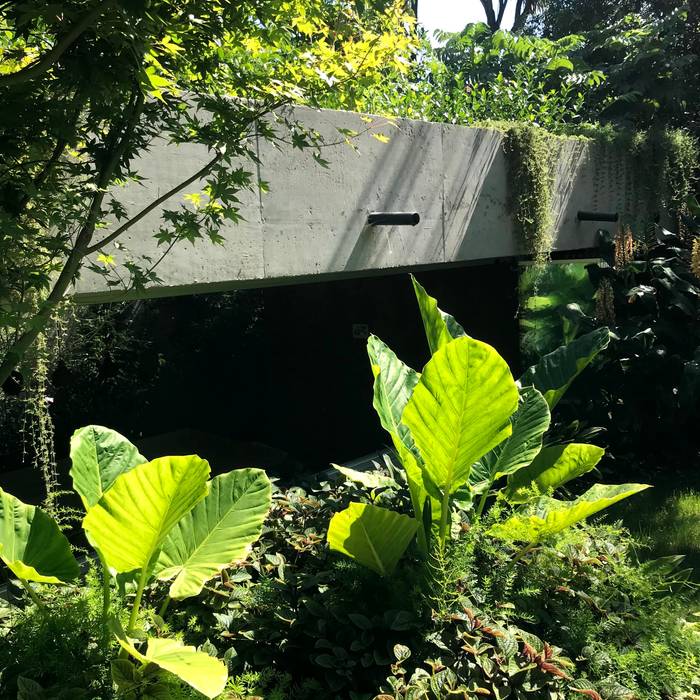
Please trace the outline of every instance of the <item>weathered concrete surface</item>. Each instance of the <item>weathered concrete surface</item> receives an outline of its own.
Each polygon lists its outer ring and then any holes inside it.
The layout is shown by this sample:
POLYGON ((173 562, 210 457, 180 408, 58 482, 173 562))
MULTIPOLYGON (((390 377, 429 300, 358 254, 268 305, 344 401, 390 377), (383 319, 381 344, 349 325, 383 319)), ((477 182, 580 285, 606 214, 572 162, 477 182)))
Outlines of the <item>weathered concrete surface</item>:
MULTIPOLYGON (((331 165, 324 170, 309 152, 276 147, 262 140, 256 146, 262 164, 255 176, 269 183, 269 193, 256 189, 241 194, 241 213, 246 221, 223 229, 226 242, 222 247, 205 242, 177 244, 156 269, 163 284, 146 290, 140 296, 164 296, 328 278, 513 257, 526 253, 514 232, 510 213, 506 162, 501 131, 404 120, 392 124, 378 117, 370 124, 358 114, 297 108, 294 117, 323 134, 329 143, 339 141, 338 127, 365 133, 354 139, 357 151, 344 144, 326 146, 323 156, 331 165), (417 211, 422 219, 416 227, 365 226, 368 213, 373 211, 417 211), (378 133, 390 137, 388 144, 374 136, 378 133)), ((619 177, 613 187, 595 188, 596 167, 590 143, 579 140, 565 141, 560 150, 553 195, 554 250, 562 251, 592 248, 598 223, 576 221, 577 210, 619 211, 629 177, 619 177)), ((130 187, 119 197, 133 214, 205 164, 209 154, 197 146, 155 146, 138 168, 149 181, 146 186, 130 187)), ((119 240, 129 253, 111 246, 106 250, 119 261, 128 255, 158 258, 162 252, 151 236, 161 226, 158 211, 151 213, 119 240)), ((107 287, 103 277, 85 270, 77 285, 75 299, 84 302, 114 300, 125 297, 123 290, 107 287)), ((169 209, 183 201, 181 193, 163 206, 169 209)), ((197 191, 193 185, 183 193, 197 191)))

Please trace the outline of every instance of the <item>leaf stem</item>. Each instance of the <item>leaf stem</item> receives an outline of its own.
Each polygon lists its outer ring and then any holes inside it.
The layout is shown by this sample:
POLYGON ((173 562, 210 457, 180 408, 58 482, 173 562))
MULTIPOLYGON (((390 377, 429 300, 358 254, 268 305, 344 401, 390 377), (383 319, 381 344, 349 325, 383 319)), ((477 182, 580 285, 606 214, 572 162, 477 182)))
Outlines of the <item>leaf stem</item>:
POLYGON ((524 556, 534 549, 535 545, 534 543, 530 543, 524 547, 520 550, 513 559, 513 563, 515 563, 522 559, 524 556))
POLYGON ((477 509, 475 514, 477 519, 480 518, 483 512, 485 505, 487 499, 489 494, 488 488, 482 495, 477 509))
POLYGON ((29 582, 25 579, 20 577, 19 580, 22 584, 31 599, 40 610, 46 612, 46 606, 36 593, 32 588, 29 582))
POLYGON ((443 492, 441 507, 441 512, 439 530, 439 538, 441 551, 444 551, 448 532, 448 523, 450 511, 449 492, 446 488, 443 492))
POLYGON ((106 649, 109 638, 108 620, 111 606, 111 589, 110 574, 107 566, 101 555, 99 555, 102 566, 102 614, 103 636, 103 641, 106 649))
POLYGON ((160 608, 158 613, 161 618, 163 618, 166 612, 168 607, 171 600, 171 596, 167 595, 162 604, 160 608))
POLYGON ((148 577, 149 567, 145 565, 141 571, 134 601, 131 612, 127 629, 127 635, 132 635, 136 622, 142 599, 143 594, 148 577))

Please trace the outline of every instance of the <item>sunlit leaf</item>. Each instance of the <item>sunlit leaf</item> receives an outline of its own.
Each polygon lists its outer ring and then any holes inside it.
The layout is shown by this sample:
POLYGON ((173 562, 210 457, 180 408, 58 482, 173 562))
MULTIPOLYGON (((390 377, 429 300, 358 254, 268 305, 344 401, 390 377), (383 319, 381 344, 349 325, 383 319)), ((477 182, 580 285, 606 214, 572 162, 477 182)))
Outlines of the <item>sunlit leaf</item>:
POLYGON ((17 577, 32 582, 61 584, 70 581, 79 575, 79 567, 67 539, 53 519, 41 509, 24 503, 12 495, 0 489, 0 558, 17 577))
POLYGON ((595 467, 605 453, 604 449, 591 444, 569 443, 569 444, 546 447, 542 449, 531 464, 511 475, 508 480, 508 485, 504 492, 505 497, 511 502, 516 503, 525 502, 531 498, 533 488, 541 494, 553 490, 590 471, 595 467))
POLYGON ((115 431, 98 425, 92 425, 77 429, 71 438, 70 454, 72 465, 70 472, 74 488, 81 498, 86 509, 96 504, 102 496, 112 485, 119 475, 147 461, 138 451, 136 447, 124 437, 115 431))
POLYGON ((489 530, 490 534, 501 539, 524 542, 535 544, 592 515, 599 512, 620 501, 648 488, 646 484, 630 484, 612 485, 596 484, 574 501, 562 501, 544 496, 537 500, 531 512, 512 516, 504 522, 496 524, 489 530))
POLYGON ((383 576, 388 576, 392 574, 399 560, 415 535, 418 528, 418 522, 414 519, 387 509, 372 505, 357 503, 351 503, 349 507, 333 516, 329 525, 327 539, 331 548, 346 555, 383 576))
POLYGON ((403 413, 402 421, 408 428, 422 457, 425 473, 442 493, 452 493, 461 485, 468 481, 472 465, 491 449, 508 437, 512 431, 510 420, 518 405, 518 391, 507 364, 491 346, 468 337, 462 337, 448 343, 435 352, 426 366, 403 413))
POLYGON ((243 560, 247 555, 251 544, 259 538, 264 520, 269 510, 271 501, 271 486, 265 472, 259 469, 239 469, 218 476, 211 480, 208 494, 191 511, 184 516, 170 532, 164 543, 153 574, 162 580, 174 579, 169 590, 169 595, 174 599, 182 599, 199 594, 206 582, 232 563, 243 560))
POLYGON ((208 463, 196 456, 178 456, 174 457, 162 457, 140 465, 120 475, 112 486, 88 512, 83 521, 83 526, 92 542, 99 550, 107 565, 119 573, 127 572, 152 566, 168 534, 181 518, 206 496, 210 468, 208 463))

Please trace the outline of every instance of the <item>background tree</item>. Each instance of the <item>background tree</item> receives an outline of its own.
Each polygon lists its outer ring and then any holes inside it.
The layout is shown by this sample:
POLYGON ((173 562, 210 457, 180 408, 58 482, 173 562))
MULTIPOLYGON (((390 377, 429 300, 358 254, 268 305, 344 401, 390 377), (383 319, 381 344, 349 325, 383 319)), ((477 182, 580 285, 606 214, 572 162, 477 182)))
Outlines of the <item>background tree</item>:
MULTIPOLYGON (((482 6, 486 15, 486 23, 491 30, 494 31, 501 29, 506 9, 510 0, 495 0, 496 4, 494 6, 494 0, 480 0, 482 6)), ((512 31, 520 31, 525 25, 527 19, 538 10, 542 3, 537 0, 515 0, 514 15, 514 19, 512 27, 512 31)))
MULTIPOLYGON (((18 3, 0 0, 0 245, 0 385, 6 381, 73 284, 83 265, 106 269, 114 268, 113 247, 123 233, 167 200, 191 186, 202 193, 162 213, 162 225, 154 234, 166 253, 178 241, 205 239, 218 244, 221 224, 238 219, 237 192, 253 185, 254 138, 286 139, 296 147, 320 147, 320 137, 278 111, 289 103, 318 104, 321 96, 333 91, 339 101, 352 108, 356 87, 372 84, 389 65, 400 71, 411 48, 412 21, 398 2, 380 13, 365 13, 361 19, 352 2, 313 0, 106 0, 26 1, 18 3), (138 158, 159 139, 172 144, 195 143, 206 147, 210 159, 199 171, 186 174, 180 184, 131 215, 120 200, 120 187, 141 181, 138 158)), ((120 276, 128 286, 157 281, 154 261, 126 259, 120 276)))

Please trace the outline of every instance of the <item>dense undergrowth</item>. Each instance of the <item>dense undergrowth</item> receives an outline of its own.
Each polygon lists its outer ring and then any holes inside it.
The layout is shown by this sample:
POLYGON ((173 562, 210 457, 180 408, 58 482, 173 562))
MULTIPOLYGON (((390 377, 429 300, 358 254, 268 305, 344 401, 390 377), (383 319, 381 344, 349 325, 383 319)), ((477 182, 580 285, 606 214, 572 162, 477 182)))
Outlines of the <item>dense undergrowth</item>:
POLYGON ((97 425, 79 429, 71 440, 72 479, 86 512, 82 525, 97 556, 86 559, 84 576, 64 535, 48 515, 0 490, 0 556, 10 571, 12 600, 3 607, 0 688, 4 698, 263 698, 301 700, 328 696, 353 700, 469 697, 566 699, 580 695, 607 700, 692 700, 700 691, 700 636, 696 587, 680 556, 651 557, 620 523, 587 522, 587 518, 647 488, 645 484, 594 485, 585 490, 575 480, 593 471, 605 451, 589 443, 557 443, 557 432, 548 433, 553 409, 576 377, 608 343, 608 329, 598 329, 547 355, 516 382, 495 349, 474 339, 413 280, 432 356, 420 374, 405 365, 376 336, 367 341, 374 379, 374 405, 397 450, 369 472, 337 467, 337 476, 302 487, 274 489, 261 469, 240 469, 209 479, 209 464, 197 457, 165 457, 147 462, 123 436, 97 425))
MULTIPOLYGON (((700 635, 694 625, 697 596, 673 557, 639 564, 639 545, 620 525, 581 524, 515 563, 509 547, 486 535, 487 525, 454 524, 459 533, 443 557, 433 559, 425 572, 413 555, 404 560, 392 578, 382 579, 366 569, 327 550, 324 536, 332 513, 366 493, 350 482, 336 481, 311 488, 276 491, 264 532, 246 561, 224 572, 198 597, 172 609, 167 625, 155 613, 162 594, 153 589, 141 621, 148 630, 177 635, 226 660, 231 675, 224 698, 371 698, 381 692, 389 697, 444 698, 449 688, 466 688, 480 696, 550 698, 589 697, 650 699, 691 698, 700 691, 700 635)), ((0 652, 4 696, 10 697, 18 675, 22 687, 32 688, 31 679, 45 688, 44 694, 19 697, 111 698, 125 696, 112 694, 106 654, 100 645, 100 588, 96 576, 85 587, 52 594, 49 615, 32 606, 4 617, 4 637, 0 652)), ((407 508, 407 493, 374 493, 381 503, 407 508)), ((201 697, 171 682, 164 697, 201 697)))

